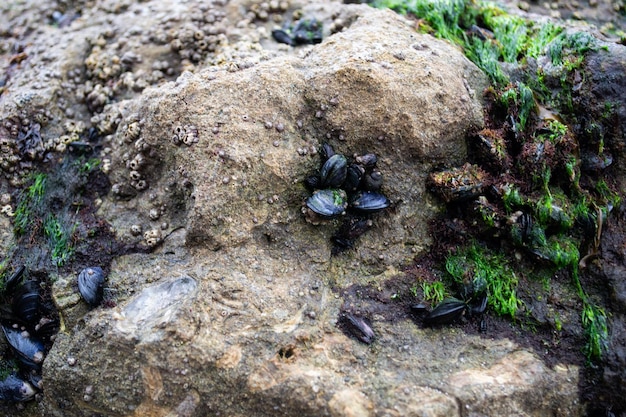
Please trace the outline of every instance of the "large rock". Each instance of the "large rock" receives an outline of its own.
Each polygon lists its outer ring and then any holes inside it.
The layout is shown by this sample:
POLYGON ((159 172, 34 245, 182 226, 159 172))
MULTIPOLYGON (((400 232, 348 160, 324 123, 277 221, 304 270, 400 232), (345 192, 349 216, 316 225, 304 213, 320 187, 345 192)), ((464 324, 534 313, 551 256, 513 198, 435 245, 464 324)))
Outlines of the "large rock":
MULTIPOLYGON (((376 291, 381 305, 399 302, 383 285, 391 278, 402 279, 401 267, 429 247, 428 224, 442 207, 425 192, 425 180, 431 169, 461 165, 466 159, 465 137, 483 124, 480 96, 488 81, 454 46, 416 32, 409 23, 391 12, 330 2, 304 6, 304 13, 347 28, 299 54, 284 47, 260 48, 271 43, 265 28, 252 26, 249 16, 235 24, 235 16, 252 6, 234 1, 227 6, 152 2, 138 3, 107 1, 97 4, 107 15, 85 13, 62 37, 78 39, 71 59, 59 52, 60 73, 83 63, 90 78, 65 90, 54 77, 49 88, 36 91, 37 107, 50 107, 52 116, 71 113, 86 122, 90 111, 101 137, 103 165, 113 184, 111 192, 100 201, 99 215, 109 222, 128 253, 113 260, 107 280, 107 305, 90 311, 77 297, 73 274, 53 274, 53 296, 65 323, 44 363, 45 388, 41 405, 47 416, 117 415, 121 416, 288 415, 333 416, 578 415, 576 367, 550 367, 509 340, 493 340, 463 333, 457 328, 421 329, 410 320, 363 308, 342 294, 353 283, 376 291), (392 208, 374 218, 372 227, 346 252, 332 257, 330 240, 338 222, 314 226, 305 221, 300 208, 309 193, 301 182, 319 166, 318 145, 326 141, 345 154, 376 152, 392 208), (182 28, 205 13, 204 20, 232 21, 228 31, 210 23, 207 33, 215 33, 214 54, 175 56, 164 40, 170 34, 186 48, 182 28), (377 338, 368 346, 342 333, 337 326, 340 309, 348 301, 350 310, 369 318, 377 338), (68 100, 77 94, 81 105, 55 107, 54 98, 58 93, 68 100), (128 61, 129 72, 118 72, 118 60, 128 61), (169 73, 163 66, 162 60, 171 60, 169 73), (83 43, 86 32, 97 39, 83 43)), ((11 115, 29 106, 6 100, 2 110, 11 115)), ((55 122, 41 127, 44 136, 64 133, 55 122)), ((51 50, 32 59, 34 65, 57 55, 51 50)), ((13 82, 26 88, 28 75, 13 82)))

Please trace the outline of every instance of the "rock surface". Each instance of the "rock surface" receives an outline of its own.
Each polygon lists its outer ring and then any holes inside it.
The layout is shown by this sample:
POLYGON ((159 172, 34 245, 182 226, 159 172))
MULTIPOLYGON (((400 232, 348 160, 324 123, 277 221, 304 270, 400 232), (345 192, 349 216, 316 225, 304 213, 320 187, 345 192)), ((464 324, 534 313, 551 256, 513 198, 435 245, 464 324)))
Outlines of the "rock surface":
MULTIPOLYGON (((414 31, 410 24, 392 13, 359 6, 330 3, 305 5, 302 12, 344 29, 299 53, 272 44, 263 25, 255 27, 250 5, 234 2, 203 8, 199 5, 155 1, 136 4, 101 2, 97 7, 108 15, 87 13, 53 38, 12 78, 0 104, 12 128, 32 129, 33 123, 20 113, 33 107, 55 121, 73 117, 86 124, 89 113, 101 137, 102 158, 113 188, 99 203, 99 216, 109 222, 120 241, 138 251, 114 258, 107 279, 107 292, 117 305, 88 310, 76 294, 74 274, 53 273, 53 295, 65 323, 45 361, 42 414, 54 416, 158 416, 179 415, 332 416, 579 415, 577 368, 561 365, 551 368, 509 339, 495 340, 465 333, 455 328, 421 329, 410 320, 395 320, 374 311, 359 311, 371 321, 377 339, 368 346, 342 333, 337 325, 345 288, 355 283, 377 289, 386 304, 395 299, 381 288, 384 280, 402 275, 400 268, 431 244, 426 225, 442 208, 425 191, 425 179, 432 168, 459 166, 466 160, 465 137, 483 124, 481 97, 488 81, 455 47, 414 31), (379 156, 378 167, 384 176, 383 190, 394 206, 375 217, 372 227, 357 242, 354 249, 332 257, 330 239, 338 224, 308 225, 300 210, 308 193, 301 181, 319 167, 318 145, 326 141, 345 154, 373 152, 379 156), (206 40, 214 50, 197 49, 182 28, 195 24, 202 28, 197 40, 206 40), (36 86, 29 72, 54 61, 49 79, 36 86), (249 10, 238 25, 230 25, 241 8, 249 10), (192 6, 202 11, 203 25, 193 20, 192 6), (60 97, 66 105, 50 104, 60 97)), ((73 134, 70 128, 41 120, 43 139, 73 134)), ((34 160, 64 142, 31 145, 34 160)))

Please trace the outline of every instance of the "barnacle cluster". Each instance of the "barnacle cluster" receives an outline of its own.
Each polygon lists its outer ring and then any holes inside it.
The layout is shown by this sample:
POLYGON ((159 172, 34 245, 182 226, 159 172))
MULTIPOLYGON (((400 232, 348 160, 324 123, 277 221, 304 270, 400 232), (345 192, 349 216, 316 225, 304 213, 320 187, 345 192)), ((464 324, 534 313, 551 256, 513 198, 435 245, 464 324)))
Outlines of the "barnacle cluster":
POLYGON ((249 7, 245 17, 251 21, 259 20, 264 22, 270 20, 277 23, 281 22, 283 18, 282 16, 290 7, 290 2, 285 0, 271 0, 269 1, 264 1, 257 3, 252 3, 249 7))
POLYGON ((223 4, 211 3, 199 5, 196 13, 191 13, 192 21, 185 24, 181 27, 176 29, 171 29, 168 33, 168 37, 171 50, 177 54, 182 60, 182 66, 185 67, 190 63, 197 63, 203 61, 209 53, 215 52, 218 46, 226 41, 225 26, 221 23, 225 17, 225 11, 215 6, 223 6, 223 4))
POLYGON ((55 150, 58 139, 54 141, 46 140, 42 132, 53 117, 50 109, 42 109, 27 111, 23 108, 15 115, 5 118, 0 124, 0 168, 5 178, 15 185, 19 185, 23 177, 23 173, 30 170, 34 163, 44 161, 48 152, 55 150))
POLYGON ((362 155, 356 155, 351 163, 344 155, 336 153, 330 145, 323 144, 320 152, 322 163, 320 172, 306 178, 305 185, 314 193, 305 200, 302 211, 307 221, 313 224, 317 224, 335 218, 346 215, 344 222, 333 237, 334 254, 351 247, 355 240, 371 226, 371 215, 387 208, 391 205, 390 200, 380 192, 382 185, 382 173, 376 169, 377 157, 373 152, 362 155))
POLYGON ((174 127, 172 137, 172 143, 177 146, 183 144, 189 147, 198 142, 199 138, 199 134, 198 130, 196 126, 191 124, 181 125, 179 124, 174 127))

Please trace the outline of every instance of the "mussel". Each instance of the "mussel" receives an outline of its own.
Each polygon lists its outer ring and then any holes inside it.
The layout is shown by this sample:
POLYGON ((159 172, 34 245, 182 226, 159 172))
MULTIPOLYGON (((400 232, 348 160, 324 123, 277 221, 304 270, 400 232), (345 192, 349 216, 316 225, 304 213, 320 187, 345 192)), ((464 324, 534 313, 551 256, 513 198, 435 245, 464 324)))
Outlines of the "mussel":
POLYGON ((363 178, 362 185, 362 189, 368 191, 379 191, 382 186, 382 174, 378 171, 373 171, 366 174, 363 178))
POLYGON ((2 325, 3 332, 7 341, 17 355, 18 359, 27 366, 32 369, 37 370, 41 368, 41 364, 44 359, 44 347, 43 342, 28 333, 17 328, 2 325))
POLYGON ((384 195, 380 193, 369 191, 363 191, 355 194, 350 203, 351 208, 358 212, 365 213, 374 213, 388 208, 391 204, 389 199, 384 195))
POLYGON ((335 217, 344 213, 348 205, 345 191, 338 189, 325 189, 316 191, 313 195, 306 200, 306 206, 318 215, 329 218, 335 217))
POLYGON ((94 307, 99 305, 103 299, 104 289, 104 281, 105 279, 103 270, 99 267, 88 267, 81 271, 78 277, 78 288, 81 295, 90 306, 94 307))
POLYGON ((18 402, 23 402, 32 399, 36 393, 35 389, 28 382, 24 381, 14 374, 9 374, 4 380, 0 381, 0 400, 18 402))
POLYGON ((40 293, 38 284, 34 281, 27 281, 17 288, 13 297, 12 310, 14 315, 20 320, 26 323, 31 324, 37 323, 40 317, 41 305, 40 293))
POLYGON ((366 344, 371 344, 375 338, 375 334, 371 326, 365 318, 361 317, 348 313, 343 313, 340 318, 340 323, 344 328, 347 332, 354 336, 360 341, 366 344))
POLYGON ((449 324, 460 318, 465 312, 467 306, 465 302, 455 298, 451 297, 446 299, 436 306, 424 319, 424 324, 428 326, 449 324))
POLYGON ((26 269, 25 265, 21 265, 5 282, 5 287, 7 292, 11 291, 15 288, 22 278, 26 269))
POLYGON ((372 169, 376 166, 377 162, 377 156, 372 153, 368 153, 366 154, 355 157, 356 161, 367 169, 372 169))
POLYGON ((295 46, 295 42, 287 32, 281 29, 276 29, 272 31, 272 36, 277 42, 286 44, 291 46, 295 46))
POLYGON ((346 179, 348 166, 346 156, 339 154, 335 154, 326 161, 322 167, 320 173, 320 184, 322 188, 338 188, 343 184, 346 179))
POLYGON ((343 189, 350 193, 356 191, 361 184, 362 178, 365 172, 363 167, 358 164, 352 164, 348 166, 345 180, 343 184, 343 189))
POLYGON ((357 238, 368 230, 372 225, 371 220, 359 217, 352 216, 348 216, 343 222, 340 227, 331 239, 334 245, 333 244, 332 254, 337 254, 347 249, 352 248, 354 243, 357 238))

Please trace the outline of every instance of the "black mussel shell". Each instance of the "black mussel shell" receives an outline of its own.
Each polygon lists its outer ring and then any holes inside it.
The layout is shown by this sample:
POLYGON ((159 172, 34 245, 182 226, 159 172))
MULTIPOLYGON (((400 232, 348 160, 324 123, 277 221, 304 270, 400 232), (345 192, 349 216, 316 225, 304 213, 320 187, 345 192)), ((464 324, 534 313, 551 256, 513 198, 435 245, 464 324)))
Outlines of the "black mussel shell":
POLYGON ((376 166, 377 162, 377 157, 374 153, 369 153, 364 155, 358 156, 355 158, 357 162, 361 164, 367 169, 372 169, 376 166))
POLYGON ((307 189, 311 191, 313 191, 320 188, 320 180, 319 176, 315 175, 310 175, 312 176, 308 176, 304 181, 304 184, 307 189))
POLYGON ((373 171, 368 173, 363 177, 362 186, 363 190, 370 191, 379 191, 382 186, 383 178, 381 172, 377 171, 373 171))
POLYGON ((26 269, 25 265, 21 265, 5 282, 5 287, 8 293, 9 292, 10 292, 15 288, 22 278, 26 269))
POLYGON ((35 281, 27 281, 18 287, 13 298, 12 309, 14 315, 19 319, 24 322, 34 326, 38 321, 40 317, 41 307, 41 302, 39 286, 35 281))
POLYGON ((347 164, 347 160, 345 156, 340 154, 335 154, 326 161, 322 167, 320 172, 321 186, 324 188, 336 188, 341 186, 344 182, 346 178, 348 165, 347 164))
POLYGON ((368 321, 364 318, 350 314, 351 313, 343 313, 341 319, 341 324, 347 332, 351 334, 355 337, 360 341, 367 344, 371 344, 375 338, 375 334, 368 321))
POLYGON ((15 402, 24 402, 33 398, 36 393, 36 391, 29 383, 24 381, 14 374, 9 374, 4 380, 0 381, 0 400, 15 402))
POLYGON ((68 145, 68 151, 76 155, 89 155, 93 153, 93 148, 91 144, 83 142, 77 141, 73 142, 68 145))
POLYGON ((331 254, 336 255, 347 249, 352 248, 354 243, 357 238, 368 230, 372 223, 367 219, 350 216, 344 220, 337 232, 333 235, 331 239, 334 245, 331 254))
POLYGON ((6 339, 9 344, 16 353, 21 362, 33 369, 40 369, 44 358, 44 345, 39 339, 19 329, 3 325, 2 327, 6 339))
POLYGON ((298 22, 293 29, 293 41, 297 44, 316 44, 321 43, 322 39, 322 25, 315 19, 303 19, 298 22))
POLYGON ((99 305, 103 298, 104 282, 104 271, 99 267, 87 267, 78 275, 78 288, 82 296, 89 305, 93 307, 99 305))
POLYGON ((306 201, 306 206, 311 210, 319 215, 326 217, 334 217, 343 214, 347 207, 347 196, 344 190, 338 189, 325 189, 317 191, 310 197, 306 201))
POLYGON ((470 306, 470 313, 473 315, 478 315, 482 314, 486 310, 488 303, 488 296, 487 292, 483 292, 479 297, 475 297, 475 301, 472 302, 470 306))
POLYGON ((345 190, 350 193, 355 192, 358 188, 361 182, 362 178, 364 174, 364 169, 360 165, 356 164, 351 164, 347 169, 346 179, 345 180, 342 187, 345 190))
POLYGON ((272 31, 272 36, 277 42, 287 44, 291 46, 295 46, 295 42, 294 42, 289 34, 283 30, 279 29, 277 29, 272 31))
POLYGON ((331 157, 336 153, 330 144, 327 143, 323 143, 320 148, 319 150, 320 154, 321 157, 322 165, 331 157))
POLYGON ((429 326, 449 324, 460 318, 464 313, 467 306, 465 302, 454 298, 447 298, 435 307, 424 319, 424 324, 429 326))
POLYGON ((422 315, 428 313, 428 308, 426 304, 422 303, 418 303, 410 306, 410 310, 412 314, 417 315, 422 315))
POLYGON ((352 209, 358 212, 365 213, 372 213, 380 211, 385 209, 389 207, 391 203, 387 197, 380 193, 368 191, 358 192, 351 201, 351 205, 352 209))

